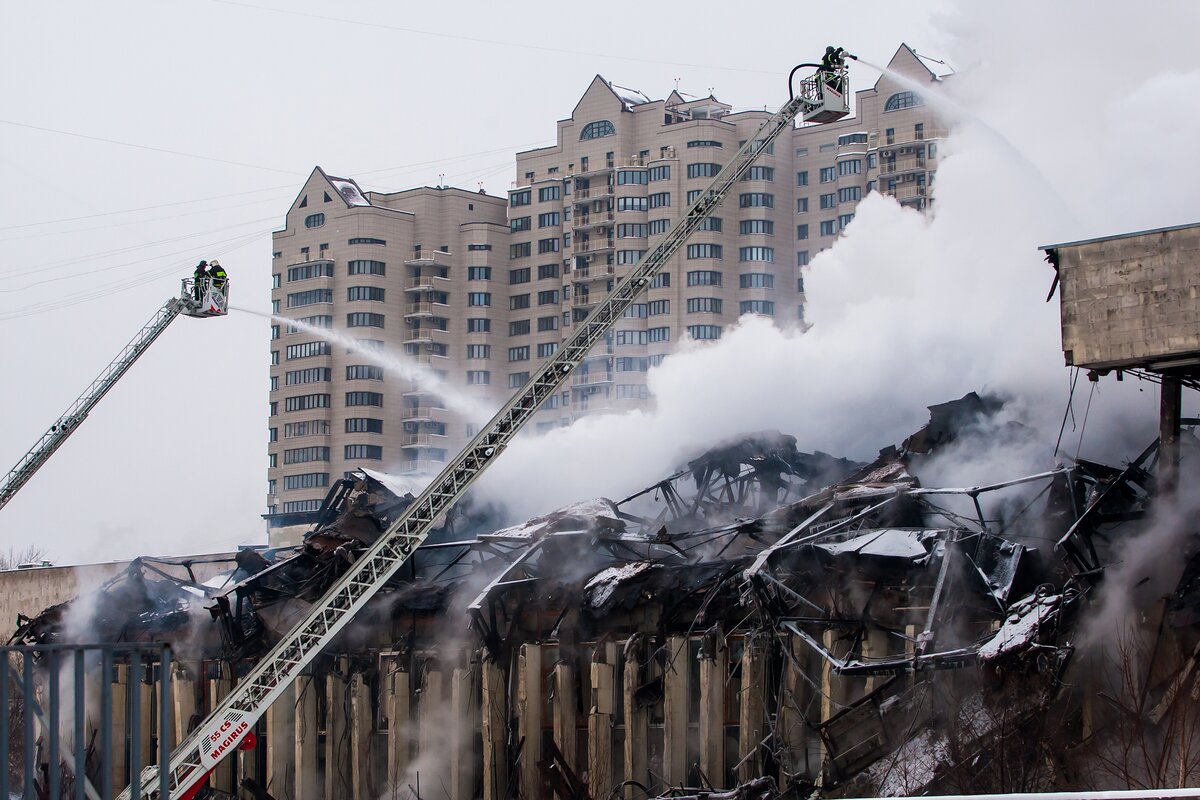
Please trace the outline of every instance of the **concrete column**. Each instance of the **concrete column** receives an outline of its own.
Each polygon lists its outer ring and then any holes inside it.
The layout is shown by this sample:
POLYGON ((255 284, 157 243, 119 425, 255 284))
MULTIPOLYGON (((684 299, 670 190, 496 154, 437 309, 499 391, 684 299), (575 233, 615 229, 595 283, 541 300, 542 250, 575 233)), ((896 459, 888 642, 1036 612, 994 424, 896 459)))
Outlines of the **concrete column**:
POLYGON ((317 685, 311 674, 302 674, 295 679, 291 693, 285 693, 281 702, 290 701, 294 710, 295 719, 294 726, 293 797, 297 800, 322 800, 322 787, 317 767, 318 756, 317 685))
POLYGON ((1160 494, 1174 494, 1177 484, 1180 447, 1181 404, 1182 400, 1180 379, 1174 375, 1162 374, 1160 392, 1159 460, 1158 483, 1160 494))
POLYGON ((265 789, 275 797, 294 797, 293 762, 296 744, 296 733, 294 699, 291 693, 286 693, 269 707, 266 715, 267 737, 267 774, 265 778, 265 789))
POLYGON ((766 636, 760 632, 753 632, 745 638, 742 660, 742 688, 740 700, 739 733, 739 754, 742 761, 737 774, 740 781, 748 781, 762 774, 761 742, 765 736, 764 715, 764 694, 766 690, 766 660, 768 650, 766 636))
POLYGON ((448 748, 449 708, 444 699, 445 677, 441 671, 432 668, 433 663, 428 663, 424 672, 422 689, 419 701, 418 753, 422 797, 445 797, 451 783, 448 748))
POLYGON ((452 673, 450 712, 452 743, 450 754, 451 770, 449 787, 451 800, 473 800, 475 784, 475 757, 471 739, 473 731, 477 729, 477 718, 479 710, 478 689, 474 679, 474 671, 466 669, 455 669, 452 673))
POLYGON ((353 798, 365 798, 374 796, 370 772, 369 761, 371 741, 374 725, 368 684, 363 673, 359 672, 352 675, 348 689, 350 693, 349 748, 349 767, 353 798))
MULTIPOLYGON (((235 760, 227 757, 222 760, 210 775, 209 786, 226 792, 234 793, 233 776, 235 760)), ((220 665, 220 677, 209 680, 209 711, 217 707, 222 700, 229 694, 233 681, 225 675, 225 667, 220 665)))
POLYGON ((668 664, 664 677, 664 781, 669 785, 689 785, 687 779, 687 711, 690 677, 688 643, 687 637, 675 636, 668 639, 668 664))
POLYGON ((190 675, 183 665, 177 663, 172 666, 173 675, 171 688, 173 707, 172 712, 173 716, 174 734, 173 743, 178 744, 189 734, 189 724, 196 711, 196 686, 194 676, 190 675))
POLYGON ((349 702, 348 683, 345 678, 348 671, 348 658, 338 658, 336 669, 326 675, 325 685, 326 718, 325 725, 324 800, 349 800, 351 788, 349 784, 351 778, 349 728, 349 702))
POLYGON ((554 741, 569 766, 578 776, 581 772, 576 750, 577 701, 574 665, 564 662, 560 662, 554 666, 554 674, 553 731, 554 741))
POLYGON ((526 644, 521 647, 518 663, 518 737, 522 742, 519 759, 520 797, 531 800, 538 796, 541 779, 538 763, 542 759, 541 746, 542 712, 543 705, 542 686, 542 651, 540 645, 526 644))
MULTIPOLYGON (((867 634, 863 642, 863 657, 882 659, 888 655, 888 633, 882 630, 872 629, 867 634)), ((867 677, 865 684, 865 691, 869 693, 882 684, 886 677, 872 675, 867 677)))
MULTIPOLYGON (((647 785, 650 783, 647 773, 648 729, 648 717, 646 709, 637 705, 635 699, 636 690, 642 683, 644 666, 643 662, 644 638, 639 634, 628 640, 625 651, 623 698, 626 731, 624 748, 625 780, 635 780, 647 785)), ((642 793, 634 786, 628 784, 625 788, 625 800, 634 800, 642 793)))
POLYGON ((613 783, 612 766, 612 719, 616 701, 615 680, 615 668, 613 664, 594 660, 590 666, 591 694, 588 718, 588 771, 589 793, 592 797, 606 797, 613 783))
POLYGON ((700 737, 701 769, 715 787, 720 788, 725 782, 724 722, 725 716, 725 690, 728 671, 728 655, 723 636, 718 632, 706 634, 701 644, 700 679, 700 737))
POLYGON ((783 678, 784 683, 782 706, 779 710, 779 728, 783 750, 783 759, 780 765, 780 785, 786 788, 789 783, 786 774, 815 777, 815 770, 811 768, 808 749, 811 736, 805 721, 805 715, 812 697, 811 688, 802 673, 802 666, 795 662, 807 654, 803 650, 797 656, 797 637, 789 636, 786 646, 790 648, 791 658, 785 659, 783 678))
POLYGON ((410 743, 413 737, 411 725, 411 694, 410 673, 406 671, 399 671, 398 658, 391 666, 392 671, 385 684, 388 688, 386 698, 388 722, 387 779, 389 788, 388 797, 399 796, 406 788, 406 777, 409 767, 410 743))
POLYGON ((156 729, 158 722, 157 716, 153 711, 153 696, 156 690, 155 685, 145 680, 150 669, 149 665, 143 664, 143 678, 136 687, 136 700, 139 704, 139 709, 141 724, 140 737, 138 743, 140 764, 144 767, 153 763, 154 745, 152 734, 156 729))
POLYGON ((129 783, 127 772, 128 755, 128 742, 126 737, 129 688, 129 667, 123 664, 115 664, 113 668, 112 703, 113 738, 112 747, 112 765, 113 787, 126 787, 129 783))
POLYGON ((481 727, 483 750, 483 800, 506 800, 508 785, 508 758, 507 747, 508 701, 506 687, 505 670, 491 658, 486 657, 481 665, 482 690, 481 713, 481 727))

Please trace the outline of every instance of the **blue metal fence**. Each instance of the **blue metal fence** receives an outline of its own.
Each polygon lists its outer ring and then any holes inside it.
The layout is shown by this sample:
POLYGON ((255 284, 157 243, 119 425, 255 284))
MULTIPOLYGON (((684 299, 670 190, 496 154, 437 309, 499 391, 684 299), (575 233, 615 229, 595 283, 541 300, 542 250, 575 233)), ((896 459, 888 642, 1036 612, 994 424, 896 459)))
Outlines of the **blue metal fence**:
MULTIPOLYGON (((0 647, 4 662, 4 675, 0 682, 0 752, 7 761, 0 770, 0 798, 108 800, 124 789, 124 785, 114 786, 114 774, 137 777, 148 764, 141 763, 143 742, 158 740, 150 754, 153 764, 169 763, 172 738, 171 652, 169 646, 154 644, 118 644, 114 645, 57 645, 0 647), (129 670, 120 713, 125 725, 115 726, 113 688, 119 666, 129 670), (145 682, 156 688, 157 725, 143 717, 139 687, 145 682)), ((169 771, 163 770, 158 795, 165 798, 169 771)), ((139 781, 133 780, 133 799, 140 800, 139 781)))

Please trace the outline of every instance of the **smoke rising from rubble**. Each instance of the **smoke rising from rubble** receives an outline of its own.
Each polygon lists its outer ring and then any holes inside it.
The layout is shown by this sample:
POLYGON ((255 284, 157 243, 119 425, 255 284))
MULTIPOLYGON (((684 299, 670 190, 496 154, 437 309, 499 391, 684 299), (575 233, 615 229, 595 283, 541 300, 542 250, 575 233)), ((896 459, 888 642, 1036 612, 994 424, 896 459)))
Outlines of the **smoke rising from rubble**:
MULTIPOLYGON (((955 123, 941 146, 934 211, 926 217, 876 193, 864 198, 844 235, 805 270, 809 331, 781 330, 763 319, 745 317, 716 344, 685 343, 647 378, 656 404, 651 410, 588 418, 541 437, 518 440, 481 482, 480 492, 506 504, 516 519, 598 494, 616 497, 647 484, 715 440, 753 430, 773 428, 796 435, 799 448, 865 460, 924 424, 927 406, 977 391, 999 392, 1017 400, 1025 422, 1053 445, 1068 395, 1070 372, 1062 366, 1057 298, 1044 303, 1053 275, 1037 246, 1200 219, 1200 205, 1188 181, 1172 163, 1185 148, 1147 146, 1147 121, 1161 116, 1167 143, 1194 129, 1195 108, 1181 99, 1200 91, 1200 73, 1182 40, 1195 26, 1183 24, 1149 34, 1150 21, 1086 16, 1087 35, 1079 35, 1080 10, 1028 6, 1028 11, 972 6, 945 20, 951 59, 966 68, 940 87, 1020 150, 1072 208, 1069 215, 987 130, 967 120, 955 123), (1161 41, 1160 32, 1180 48, 1160 61, 1139 58, 1136 70, 1116 63, 1097 74, 1095 54, 1104 43, 1121 52, 1132 42, 1161 41), (1038 54, 1037 60, 1014 63, 1013 52, 1038 54)), ((1082 453, 1095 458, 1126 459, 1155 434, 1157 387, 1109 378, 1095 388, 1080 379, 1063 449, 1074 456, 1089 394, 1093 392, 1082 453)), ((1198 17, 1196 9, 1179 5, 1178 19, 1198 17)), ((986 462, 1002 466, 994 451, 986 462)))

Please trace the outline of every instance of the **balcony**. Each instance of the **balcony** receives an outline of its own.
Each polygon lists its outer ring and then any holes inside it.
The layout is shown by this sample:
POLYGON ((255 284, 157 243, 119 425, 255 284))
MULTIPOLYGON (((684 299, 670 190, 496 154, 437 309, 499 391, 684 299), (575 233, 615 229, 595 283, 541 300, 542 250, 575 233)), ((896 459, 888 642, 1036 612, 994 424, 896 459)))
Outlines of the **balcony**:
POLYGON ((438 406, 426 405, 421 405, 414 407, 405 407, 402 412, 402 420, 407 421, 419 422, 426 421, 445 421, 446 412, 444 408, 438 406))
POLYGON ((602 185, 604 186, 592 187, 585 189, 576 189, 574 195, 574 203, 589 202, 595 199, 612 196, 614 193, 614 185, 602 185))
POLYGON ((424 327, 416 327, 405 331, 403 340, 405 344, 414 343, 430 343, 444 339, 449 334, 446 330, 434 327, 426 326, 424 327))
POLYGON ((577 255, 582 255, 601 252, 614 249, 614 240, 611 238, 600 238, 581 241, 576 241, 573 245, 573 253, 577 255))
POLYGON ((590 163, 586 168, 581 168, 579 172, 575 173, 575 177, 584 177, 606 173, 613 170, 615 163, 613 159, 598 159, 596 163, 600 166, 595 166, 590 163))
MULTIPOLYGON (((335 260, 324 251, 315 256, 307 253, 301 253, 298 261, 288 263, 286 267, 298 266, 313 263, 331 263, 335 260)), ((318 277, 327 277, 325 276, 315 276, 318 277)))
POLYGON ((413 258, 404 260, 405 265, 419 266, 430 265, 449 266, 452 261, 452 254, 438 250, 422 250, 415 253, 413 258))
POLYGON ((424 432, 417 433, 406 433, 402 435, 401 446, 405 448, 412 447, 444 447, 447 441, 447 437, 443 435, 424 432))
POLYGON ((599 280, 606 280, 614 276, 615 272, 615 265, 602 264, 600 265, 577 268, 571 273, 572 280, 580 282, 599 280))
POLYGON ((432 316, 434 312, 434 304, 429 302, 408 303, 405 308, 405 318, 432 316))
POLYGON ((896 174, 909 172, 922 171, 926 170, 926 158, 918 156, 917 157, 899 158, 892 160, 880 162, 880 174, 896 174))
POLYGON ((445 290, 449 285, 450 280, 447 276, 433 275, 421 275, 408 278, 405 283, 405 291, 414 291, 445 290))
POLYGON ((576 373, 572 380, 572 385, 576 387, 582 387, 609 384, 613 383, 613 373, 609 371, 604 372, 576 373))
POLYGON ((907 183, 897 186, 893 189, 886 189, 884 193, 900 201, 918 198, 922 198, 927 196, 927 187, 924 185, 919 185, 915 183, 907 183))
POLYGON ((599 292, 595 294, 590 294, 586 293, 573 295, 571 303, 573 307, 582 308, 594 306, 598 304, 605 295, 599 292))
POLYGON ((614 221, 614 216, 613 212, 597 212, 586 214, 577 214, 572 221, 573 228, 577 231, 600 226, 611 226, 614 221))
POLYGON ((438 473, 445 467, 445 463, 437 461, 425 460, 413 460, 405 463, 404 470, 407 472, 430 473, 438 473))

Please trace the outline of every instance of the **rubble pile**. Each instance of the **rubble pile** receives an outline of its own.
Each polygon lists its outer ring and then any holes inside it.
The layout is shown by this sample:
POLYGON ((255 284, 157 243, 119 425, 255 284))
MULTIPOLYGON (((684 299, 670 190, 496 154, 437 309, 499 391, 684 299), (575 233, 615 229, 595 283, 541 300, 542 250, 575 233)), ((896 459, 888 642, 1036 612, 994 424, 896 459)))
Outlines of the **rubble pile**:
MULTIPOLYGON (((1175 591, 1139 602, 1131 629, 1088 626, 1113 591, 1122 545, 1156 523, 1156 442, 1123 467, 1065 458, 1044 470, 986 485, 926 486, 919 477, 931 462, 982 430, 1013 439, 1033 435, 1019 426, 994 424, 1002 402, 973 394, 931 408, 930 424, 868 464, 799 450, 794 437, 764 431, 713 447, 652 486, 620 500, 591 498, 517 525, 499 528, 496 511, 465 500, 315 666, 318 675, 343 655, 369 672, 384 653, 415 676, 437 664, 493 664, 509 675, 524 644, 544 644, 575 671, 580 716, 603 714, 603 691, 626 692, 610 723, 632 738, 635 721, 647 726, 645 760, 635 774, 590 763, 584 752, 565 755, 551 741, 534 768, 517 745, 506 748, 510 775, 537 775, 559 796, 605 798, 634 781, 641 796, 771 798, 786 794, 909 794, 1176 785, 1200 775, 1200 737, 1193 737, 1196 653, 1200 653, 1200 569, 1187 516, 1175 516, 1180 551, 1162 554, 1175 591), (674 680, 688 684, 683 713, 696 730, 683 745, 668 745, 661 731, 674 680), (588 663, 614 666, 616 685, 606 689, 588 663), (671 772, 672 746, 680 747, 687 774, 671 772), (1174 753, 1169 760, 1134 757, 1149 748, 1174 753)), ((73 603, 97 608, 95 631, 108 640, 189 642, 192 658, 224 661, 242 671, 300 616, 413 499, 413 488, 381 473, 363 471, 333 487, 317 522, 300 547, 244 553, 223 582, 184 581, 145 562, 97 593, 23 621, 15 641, 47 643, 65 640, 73 603)), ((519 705, 512 696, 502 717, 511 727, 519 705)))

